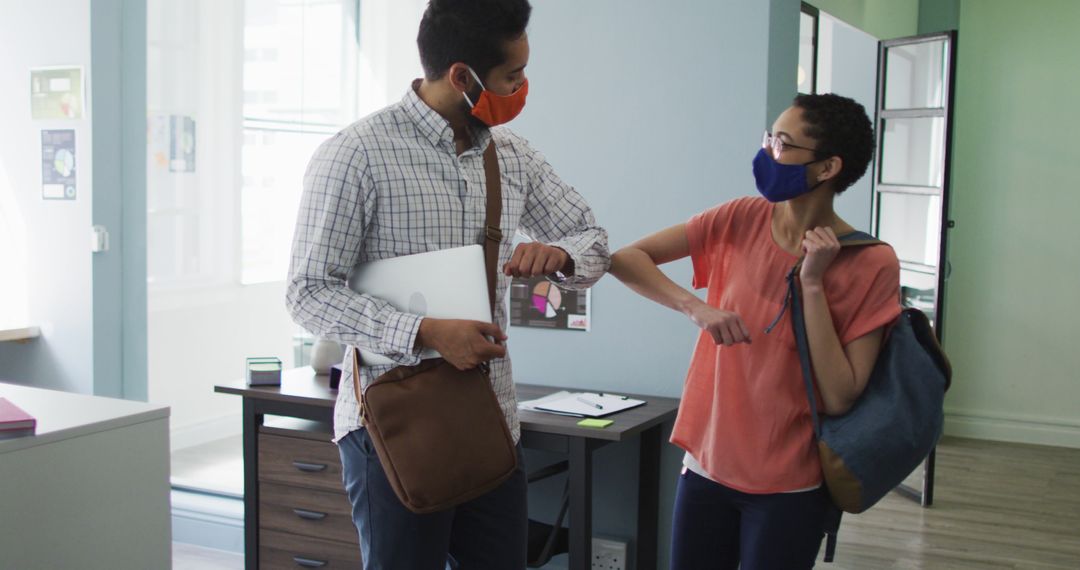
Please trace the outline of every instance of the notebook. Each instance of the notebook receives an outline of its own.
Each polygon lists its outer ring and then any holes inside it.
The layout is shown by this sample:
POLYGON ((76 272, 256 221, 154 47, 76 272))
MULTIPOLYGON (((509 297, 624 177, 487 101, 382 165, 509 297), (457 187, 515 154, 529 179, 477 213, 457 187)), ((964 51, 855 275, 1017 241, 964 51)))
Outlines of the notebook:
POLYGON ((0 397, 0 439, 5 439, 9 437, 14 437, 33 434, 36 428, 36 419, 17 406, 8 399, 0 397))
POLYGON ((576 417, 602 417, 643 405, 645 401, 608 393, 578 392, 561 391, 535 400, 519 402, 519 409, 537 411, 576 417))
MULTIPOLYGON (((491 313, 483 248, 480 244, 467 246, 381 260, 359 265, 354 268, 348 279, 349 286, 353 291, 373 296, 386 301, 400 311, 434 318, 461 319, 491 322, 491 313)), ((394 364, 388 357, 361 349, 361 365, 394 364)), ((440 356, 435 350, 427 349, 420 354, 422 359, 436 358, 440 356)))

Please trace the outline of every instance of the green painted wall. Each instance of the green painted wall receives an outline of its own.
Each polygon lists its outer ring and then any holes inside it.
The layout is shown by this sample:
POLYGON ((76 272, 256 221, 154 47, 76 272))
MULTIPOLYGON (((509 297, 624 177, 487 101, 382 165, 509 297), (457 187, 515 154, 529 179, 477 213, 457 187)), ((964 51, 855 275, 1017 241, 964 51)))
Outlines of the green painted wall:
POLYGON ((924 34, 958 29, 959 23, 960 0, 920 0, 918 15, 918 34, 924 34))
POLYGON ((886 39, 914 35, 919 32, 919 18, 920 0, 810 0, 810 4, 853 26, 862 30, 880 39, 886 39))
POLYGON ((1041 0, 1019 3, 1012 0, 963 0, 960 10, 955 126, 952 218, 958 223, 950 236, 950 258, 954 269, 947 288, 945 346, 957 372, 947 401, 948 433, 1080 447, 1080 266, 1080 238, 1076 229, 1080 205, 1080 184, 1074 170, 1080 154, 1074 140, 1080 131, 1080 116, 1074 108, 1080 97, 1080 75, 1076 74, 1075 54, 1080 53, 1080 37, 1074 28, 1080 20, 1080 2, 1069 0, 1041 0))

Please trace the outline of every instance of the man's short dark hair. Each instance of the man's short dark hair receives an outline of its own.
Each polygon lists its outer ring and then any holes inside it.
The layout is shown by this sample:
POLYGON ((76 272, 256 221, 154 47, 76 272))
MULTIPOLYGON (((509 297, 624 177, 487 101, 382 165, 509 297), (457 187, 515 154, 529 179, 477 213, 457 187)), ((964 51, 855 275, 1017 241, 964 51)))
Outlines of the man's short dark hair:
POLYGON ((793 104, 803 110, 803 117, 808 125, 804 134, 817 141, 817 157, 823 159, 839 155, 844 165, 835 180, 835 191, 840 193, 855 183, 864 175, 873 156, 875 145, 873 128, 864 107, 853 99, 834 94, 801 94, 795 98, 793 104))
POLYGON ((470 66, 483 81, 491 69, 505 62, 504 43, 519 38, 525 32, 532 8, 527 0, 430 0, 422 18, 417 39, 421 63, 427 80, 437 80, 445 75, 453 63, 462 62, 470 66))

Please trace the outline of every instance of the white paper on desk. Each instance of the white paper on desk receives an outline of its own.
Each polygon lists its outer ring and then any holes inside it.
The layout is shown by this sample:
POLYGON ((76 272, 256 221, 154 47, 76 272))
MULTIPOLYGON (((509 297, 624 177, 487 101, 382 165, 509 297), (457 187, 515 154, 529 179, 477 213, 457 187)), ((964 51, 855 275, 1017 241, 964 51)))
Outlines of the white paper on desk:
POLYGON ((569 391, 559 391, 537 399, 525 401, 519 401, 518 406, 519 410, 540 411, 547 413, 552 413, 560 415, 575 416, 578 414, 558 412, 547 410, 540 410, 536 406, 545 406, 551 402, 562 400, 571 394, 569 391))
POLYGON ((565 391, 561 391, 539 399, 520 403, 518 408, 555 414, 579 417, 601 417, 643 405, 646 401, 634 399, 619 395, 584 392, 573 393, 565 391))

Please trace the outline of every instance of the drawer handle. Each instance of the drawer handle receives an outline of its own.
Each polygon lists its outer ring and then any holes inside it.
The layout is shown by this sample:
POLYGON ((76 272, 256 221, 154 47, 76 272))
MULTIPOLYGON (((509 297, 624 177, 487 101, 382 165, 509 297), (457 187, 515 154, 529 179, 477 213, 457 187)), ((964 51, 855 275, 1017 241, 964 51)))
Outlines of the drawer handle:
POLYGON ((318 568, 325 567, 328 563, 325 561, 319 560, 298 556, 294 556, 293 559, 296 564, 302 567, 307 568, 318 568))
POLYGON ((306 520, 321 520, 327 518, 327 513, 313 511, 302 509, 293 509, 293 512, 299 517, 306 520))
POLYGON ((305 462, 297 461, 293 461, 292 463, 298 470, 311 473, 321 472, 327 469, 327 465, 325 464, 309 463, 305 462))

